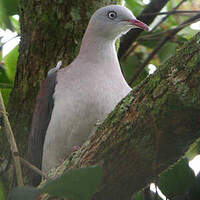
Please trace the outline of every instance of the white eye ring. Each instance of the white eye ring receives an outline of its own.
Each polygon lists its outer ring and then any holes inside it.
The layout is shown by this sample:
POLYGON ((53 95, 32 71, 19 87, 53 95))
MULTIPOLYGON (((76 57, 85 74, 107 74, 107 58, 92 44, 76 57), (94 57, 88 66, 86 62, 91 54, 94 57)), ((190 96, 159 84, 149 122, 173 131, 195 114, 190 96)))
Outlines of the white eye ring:
POLYGON ((112 20, 116 18, 117 17, 117 13, 115 11, 111 11, 107 13, 108 18, 112 20))

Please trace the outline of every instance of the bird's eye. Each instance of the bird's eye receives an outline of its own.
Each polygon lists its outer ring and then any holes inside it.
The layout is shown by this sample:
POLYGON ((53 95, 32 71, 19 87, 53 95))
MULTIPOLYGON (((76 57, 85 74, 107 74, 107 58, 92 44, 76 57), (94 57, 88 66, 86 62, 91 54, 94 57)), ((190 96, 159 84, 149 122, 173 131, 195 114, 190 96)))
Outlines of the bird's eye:
POLYGON ((116 18, 117 17, 117 13, 114 11, 110 11, 110 13, 109 11, 107 15, 108 17, 108 18, 112 20, 116 18))

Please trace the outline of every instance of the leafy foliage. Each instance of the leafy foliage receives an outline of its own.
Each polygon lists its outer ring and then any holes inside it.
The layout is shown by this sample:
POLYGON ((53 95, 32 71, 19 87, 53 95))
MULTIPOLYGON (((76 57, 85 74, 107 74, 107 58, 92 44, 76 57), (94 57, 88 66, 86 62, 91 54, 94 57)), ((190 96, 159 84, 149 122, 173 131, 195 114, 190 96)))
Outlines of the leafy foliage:
MULTIPOLYGON (((160 41, 164 38, 169 34, 170 29, 177 27, 185 20, 190 16, 187 17, 182 15, 169 15, 166 20, 157 27, 157 28, 150 32, 142 33, 137 39, 133 46, 137 46, 134 49, 134 56, 137 53, 141 54, 143 60, 139 59, 140 63, 136 60, 132 64, 132 70, 128 68, 130 68, 130 64, 128 60, 132 57, 132 52, 127 54, 124 62, 122 58, 122 65, 123 70, 127 68, 129 72, 125 74, 126 80, 129 80, 141 65, 146 57, 150 54, 152 50, 156 48, 160 41)), ((151 59, 150 63, 158 66, 165 61, 174 53, 176 49, 182 46, 184 42, 188 40, 198 32, 198 30, 191 29, 189 25, 182 29, 175 37, 170 39, 169 42, 160 48, 156 56, 152 59, 151 59)), ((145 7, 146 6, 142 0, 126 0, 124 5, 133 11, 134 15, 138 16, 145 7)), ((193 1, 187 1, 178 9, 183 10, 190 10, 197 9, 198 5, 195 8, 193 1)), ((165 7, 165 11, 171 11, 174 7, 180 3, 180 1, 177 0, 173 1, 169 1, 165 7)), ((141 77, 136 80, 132 86, 137 84, 149 74, 144 72, 143 70, 141 77)), ((162 15, 157 17, 153 23, 152 29, 162 18, 166 15, 162 15)))
POLYGON ((1 0, 0 3, 0 24, 1 28, 5 29, 7 28, 13 30, 14 30, 14 28, 10 20, 9 16, 13 15, 18 14, 18 0, 1 0))
POLYGON ((94 192, 96 191, 98 186, 100 183, 102 175, 102 171, 101 167, 97 166, 92 166, 85 168, 73 169, 53 180, 48 182, 41 188, 36 188, 28 186, 20 187, 14 189, 10 195, 10 200, 19 200, 24 199, 29 200, 33 200, 37 197, 43 193, 47 193, 52 196, 57 197, 61 197, 68 198, 74 200, 89 200, 94 192))
POLYGON ((6 55, 4 59, 5 65, 4 64, 6 74, 8 79, 13 83, 14 83, 15 74, 16 72, 16 68, 18 56, 18 46, 17 46, 11 51, 10 52, 7 56, 6 55))
POLYGON ((193 171, 188 165, 188 161, 187 159, 183 159, 179 161, 173 166, 166 171, 161 174, 159 178, 158 185, 158 186, 166 197, 171 198, 179 195, 183 195, 188 191, 191 189, 195 182, 195 176, 193 171))

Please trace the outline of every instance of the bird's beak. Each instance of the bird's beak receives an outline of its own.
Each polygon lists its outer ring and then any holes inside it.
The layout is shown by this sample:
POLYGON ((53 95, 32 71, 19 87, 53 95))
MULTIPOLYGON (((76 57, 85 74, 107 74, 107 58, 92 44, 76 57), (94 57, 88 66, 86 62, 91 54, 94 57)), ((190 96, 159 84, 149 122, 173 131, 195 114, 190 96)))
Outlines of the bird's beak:
POLYGON ((131 24, 132 25, 141 29, 146 30, 144 31, 149 31, 150 30, 149 26, 139 20, 135 19, 130 19, 132 20, 128 20, 131 24))

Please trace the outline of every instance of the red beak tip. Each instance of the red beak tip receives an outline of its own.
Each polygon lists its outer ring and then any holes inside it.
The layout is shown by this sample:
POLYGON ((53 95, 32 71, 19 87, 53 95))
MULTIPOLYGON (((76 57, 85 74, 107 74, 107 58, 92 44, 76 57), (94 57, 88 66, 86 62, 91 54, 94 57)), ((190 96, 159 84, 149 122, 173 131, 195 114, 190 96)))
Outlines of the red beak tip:
POLYGON ((134 20, 128 20, 132 23, 131 24, 139 28, 144 30, 145 31, 150 31, 150 30, 149 26, 142 22, 136 19, 132 19, 134 20))

